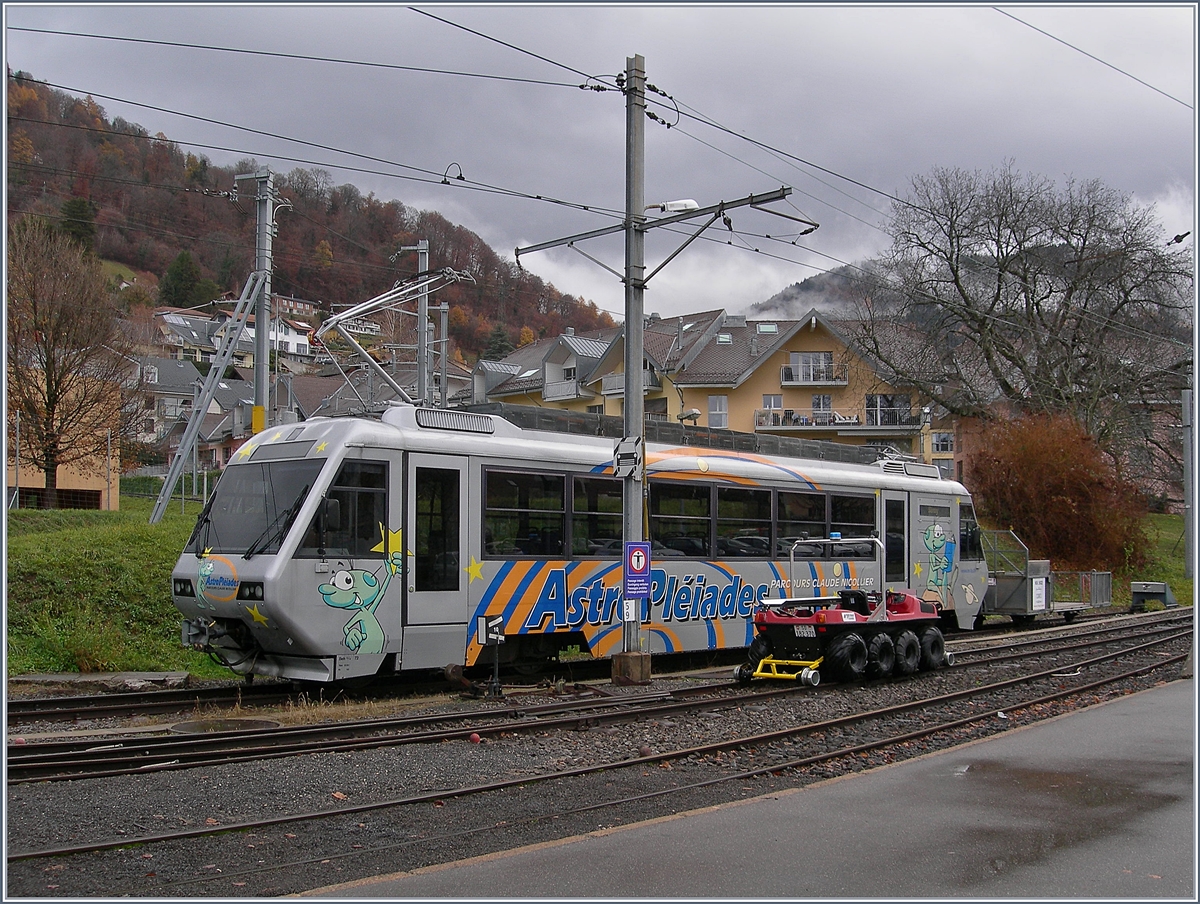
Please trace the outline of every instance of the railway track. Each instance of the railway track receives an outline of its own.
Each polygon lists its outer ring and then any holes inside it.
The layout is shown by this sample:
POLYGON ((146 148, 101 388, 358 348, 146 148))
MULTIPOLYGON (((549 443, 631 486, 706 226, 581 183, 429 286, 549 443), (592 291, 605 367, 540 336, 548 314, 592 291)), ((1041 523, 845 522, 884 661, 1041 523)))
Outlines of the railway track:
MULTIPOLYGON (((1172 642, 1180 643, 1191 636, 1189 631, 1177 631, 1173 635, 1122 646, 1097 656, 1086 656, 1039 671, 930 696, 919 696, 898 704, 754 734, 711 740, 692 746, 500 781, 464 785, 450 789, 311 812, 300 812, 176 832, 82 843, 8 853, 9 862, 69 856, 129 846, 168 843, 233 831, 252 832, 314 820, 326 820, 440 801, 521 789, 623 769, 635 769, 675 761, 711 758, 732 751, 762 751, 768 762, 687 785, 692 788, 803 767, 896 745, 996 718, 998 714, 1044 705, 1065 697, 1089 693, 1110 684, 1181 662, 1187 653, 1154 656, 1154 651, 1172 642), (919 728, 872 737, 872 726, 892 722, 900 716, 919 719, 919 728), (854 727, 857 741, 828 750, 830 735, 854 727), (780 745, 800 744, 821 750, 779 759, 780 745), (1132 669, 1110 667, 1114 662, 1148 654, 1155 659, 1132 669), (1085 673, 1107 664, 1110 668, 1105 675, 1089 680, 1085 673), (938 714, 949 705, 959 705, 951 719, 938 714), (988 707, 987 700, 1008 694, 1001 704, 988 707), (974 710, 969 716, 961 715, 964 701, 974 710), (1011 694, 1022 688, 1017 700, 1011 694)), ((721 706, 721 700, 662 700, 660 695, 643 695, 644 699, 632 700, 625 712, 583 714, 580 710, 566 717, 536 722, 540 731, 561 730, 586 718, 591 729, 607 720, 660 719, 693 708, 721 706)), ((795 687, 750 695, 739 703, 749 707, 797 691, 795 687)), ((492 723, 487 729, 497 735, 514 733, 514 724, 492 723)), ((469 727, 460 725, 441 738, 461 736, 469 727)), ((650 792, 650 796, 681 791, 677 789, 650 792)), ((582 809, 593 809, 599 804, 591 803, 582 809)), ((915 689, 923 682, 911 681, 915 689)))
MULTIPOLYGON (((169 732, 101 743, 86 739, 45 742, 8 749, 8 784, 105 777, 272 759, 298 755, 461 740, 476 735, 484 739, 498 734, 553 730, 583 730, 621 722, 662 718, 701 708, 716 710, 758 704, 802 691, 798 684, 757 685, 744 692, 726 681, 689 688, 616 697, 599 695, 592 689, 591 696, 531 706, 511 698, 503 710, 439 713, 283 727, 242 727, 241 720, 216 718, 196 721, 187 734, 169 732)), ((1137 640, 1148 645, 1183 638, 1190 630, 1190 613, 1150 621, 1135 631, 1125 624, 1099 626, 1052 637, 1029 638, 1006 646, 1001 653, 995 647, 957 650, 955 670, 1041 658, 1137 640)))

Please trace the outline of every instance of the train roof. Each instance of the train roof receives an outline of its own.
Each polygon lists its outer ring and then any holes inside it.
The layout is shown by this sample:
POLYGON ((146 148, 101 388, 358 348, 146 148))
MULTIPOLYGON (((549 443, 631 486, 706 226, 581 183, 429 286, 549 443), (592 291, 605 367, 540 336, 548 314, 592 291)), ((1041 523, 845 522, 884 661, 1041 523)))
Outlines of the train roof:
MULTIPOLYGON (((498 413, 392 405, 378 420, 358 417, 313 418, 297 424, 270 428, 247 443, 309 447, 322 441, 418 451, 487 456, 532 465, 554 462, 602 474, 611 473, 615 444, 612 436, 523 427, 498 413)), ((781 453, 777 444, 753 444, 754 435, 722 431, 720 444, 698 442, 714 431, 657 431, 647 429, 646 470, 654 477, 684 479, 695 478, 748 486, 792 483, 819 489, 828 485, 854 485, 968 495, 962 484, 942 478, 937 467, 915 461, 887 458, 870 461, 855 448, 833 443, 806 443, 816 455, 786 454, 806 449, 800 444, 781 453), (825 457, 829 446, 855 450, 859 460, 836 460, 825 457), (732 442, 723 434, 733 434, 732 442)))

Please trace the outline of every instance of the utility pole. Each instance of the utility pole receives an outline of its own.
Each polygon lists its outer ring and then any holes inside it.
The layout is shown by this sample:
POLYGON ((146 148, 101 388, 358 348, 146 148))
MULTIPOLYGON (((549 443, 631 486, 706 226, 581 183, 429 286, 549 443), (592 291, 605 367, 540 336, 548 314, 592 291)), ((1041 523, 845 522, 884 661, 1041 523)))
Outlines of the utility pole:
MULTIPOLYGON (((428 318, 428 300, 429 296, 427 284, 422 283, 417 302, 417 333, 416 366, 417 374, 416 401, 419 406, 428 405, 430 400, 428 381, 429 365, 429 345, 427 328, 428 318)), ((423 239, 413 246, 400 246, 398 252, 418 251, 418 276, 429 270, 429 241, 423 239)))
MULTIPOLYGON (((622 532, 625 549, 645 538, 645 446, 643 361, 644 357, 644 289, 650 280, 714 223, 732 209, 747 206, 816 228, 817 224, 763 207, 767 203, 785 198, 792 192, 790 187, 702 208, 693 200, 673 201, 649 206, 670 215, 647 221, 644 189, 645 167, 644 129, 646 113, 645 61, 641 54, 628 58, 622 88, 626 97, 627 152, 626 157, 626 209, 623 223, 514 250, 518 263, 522 254, 565 245, 622 279, 625 288, 624 435, 614 453, 614 469, 622 478, 623 513, 622 532), (645 233, 653 228, 677 224, 705 215, 710 218, 649 274, 645 274, 645 233), (578 241, 623 232, 625 237, 625 269, 623 275, 577 248, 578 241), (623 461, 637 461, 634 466, 623 465, 623 461)), ((622 626, 622 652, 613 655, 613 678, 615 683, 641 682, 650 679, 649 653, 640 652, 640 601, 623 599, 622 626)))
POLYGON ((270 402, 270 375, 269 368, 270 346, 272 249, 275 226, 274 221, 275 194, 273 172, 267 170, 235 177, 235 181, 252 179, 256 181, 257 228, 256 233, 256 270, 266 275, 255 306, 255 332, 254 403, 252 411, 252 433, 262 432, 267 426, 266 412, 270 402))
MULTIPOLYGON (((645 218, 645 63, 642 55, 635 55, 626 62, 626 128, 627 132, 625 233, 625 277, 624 438, 637 449, 640 465, 623 479, 623 542, 640 542, 644 537, 644 388, 643 375, 644 341, 645 233, 642 228, 645 218)), ((630 660, 647 654, 639 653, 640 623, 640 601, 626 601, 624 605, 622 659, 614 659, 613 674, 643 680, 649 679, 649 665, 630 660)))
POLYGON ((1193 559, 1195 552, 1194 498, 1192 457, 1194 448, 1192 400, 1193 394, 1191 388, 1182 391, 1183 463, 1184 519, 1185 543, 1185 576, 1190 578, 1194 576, 1194 568, 1193 559))

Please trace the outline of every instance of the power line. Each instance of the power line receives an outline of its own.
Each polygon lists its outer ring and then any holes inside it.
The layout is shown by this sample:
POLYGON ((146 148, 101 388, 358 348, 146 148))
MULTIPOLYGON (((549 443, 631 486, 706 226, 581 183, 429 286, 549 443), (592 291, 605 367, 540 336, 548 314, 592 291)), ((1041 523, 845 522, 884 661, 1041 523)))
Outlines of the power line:
MULTIPOLYGON (((565 207, 615 216, 624 216, 621 212, 601 206, 567 201, 547 196, 498 186, 463 178, 449 179, 445 171, 440 172, 331 146, 197 115, 184 113, 153 105, 55 83, 38 81, 36 83, 61 90, 117 102, 236 130, 284 141, 416 172, 427 178, 361 169, 340 164, 324 164, 335 168, 424 182, 428 184, 443 184, 471 190, 543 202, 565 207)), ((215 146, 180 141, 176 143, 237 153, 247 152, 215 146)), ((85 127, 42 121, 50 125, 79 128, 85 127)), ((299 159, 281 155, 262 154, 286 160, 299 159)))
POLYGON ((1192 105, 1169 94, 1122 69, 1076 46, 997 7, 992 7, 995 11, 1107 67, 1121 74, 1190 110, 1194 109, 1192 105))
POLYGON ((10 26, 7 30, 12 31, 43 34, 188 49, 204 50, 225 53, 303 61, 329 63, 399 71, 509 82, 554 87, 578 88, 578 84, 546 81, 528 78, 386 63, 283 52, 227 47, 216 45, 138 38, 50 29, 10 26))

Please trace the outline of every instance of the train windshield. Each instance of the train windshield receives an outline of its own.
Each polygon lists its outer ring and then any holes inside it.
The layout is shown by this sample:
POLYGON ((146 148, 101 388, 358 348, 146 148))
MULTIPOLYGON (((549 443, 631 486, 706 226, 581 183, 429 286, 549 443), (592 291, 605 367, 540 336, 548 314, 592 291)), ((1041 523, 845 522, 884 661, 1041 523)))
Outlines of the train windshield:
POLYGON ((200 515, 185 550, 198 554, 205 552, 242 555, 248 559, 254 555, 276 553, 309 493, 326 459, 303 459, 231 465, 225 469, 209 502, 200 515))

